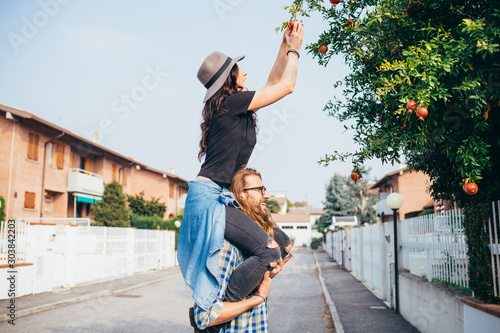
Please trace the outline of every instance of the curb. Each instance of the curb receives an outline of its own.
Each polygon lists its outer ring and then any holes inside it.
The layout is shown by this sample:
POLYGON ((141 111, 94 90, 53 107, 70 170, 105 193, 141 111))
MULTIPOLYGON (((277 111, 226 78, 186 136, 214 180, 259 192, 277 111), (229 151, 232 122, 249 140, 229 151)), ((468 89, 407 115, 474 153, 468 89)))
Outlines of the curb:
MULTIPOLYGON (((174 275, 159 279, 146 282, 131 286, 121 289, 113 291, 109 290, 105 290, 69 299, 63 300, 34 307, 30 309, 23 310, 16 312, 16 319, 25 316, 45 311, 64 306, 77 303, 94 299, 102 297, 111 296, 119 294, 135 289, 167 280, 182 275, 179 273, 174 275)), ((0 317, 0 322, 7 321, 11 319, 8 315, 4 315, 0 317)))
POLYGON ((329 308, 330 313, 334 324, 335 333, 344 333, 343 326, 341 322, 334 303, 327 289, 317 257, 314 250, 313 253, 316 267, 318 271, 318 278, 320 282, 322 289, 324 295, 329 308))

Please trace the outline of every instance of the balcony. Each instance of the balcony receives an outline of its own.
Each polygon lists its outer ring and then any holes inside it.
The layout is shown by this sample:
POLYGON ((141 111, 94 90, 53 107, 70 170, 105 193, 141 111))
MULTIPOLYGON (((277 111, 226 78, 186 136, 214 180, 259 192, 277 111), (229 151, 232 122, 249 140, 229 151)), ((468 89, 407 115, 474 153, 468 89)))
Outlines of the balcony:
POLYGON ((380 192, 380 199, 376 204, 376 212, 377 216, 379 216, 383 214, 387 216, 388 215, 392 216, 393 215, 393 211, 386 205, 386 201, 385 203, 387 196, 391 193, 386 192, 382 192, 381 194, 380 192))
POLYGON ((91 172, 80 169, 71 169, 68 175, 68 179, 67 192, 74 192, 96 196, 101 197, 104 191, 104 182, 102 176, 91 172))

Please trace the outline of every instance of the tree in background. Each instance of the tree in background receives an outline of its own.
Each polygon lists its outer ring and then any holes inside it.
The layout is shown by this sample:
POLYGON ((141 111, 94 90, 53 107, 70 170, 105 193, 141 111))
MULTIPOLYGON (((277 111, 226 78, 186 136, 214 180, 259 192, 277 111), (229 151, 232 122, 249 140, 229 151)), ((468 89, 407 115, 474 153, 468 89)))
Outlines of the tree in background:
POLYGON ((281 210, 281 208, 277 200, 271 199, 266 202, 266 204, 267 210, 271 213, 279 213, 281 210))
POLYGON ((5 222, 6 213, 5 212, 5 200, 3 196, 0 196, 0 222, 5 222))
POLYGON ((130 219, 131 211, 127 203, 127 198, 123 191, 123 186, 119 183, 115 181, 104 185, 105 187, 101 202, 99 202, 92 206, 92 212, 94 216, 96 226, 119 227, 130 227, 130 219))
POLYGON ((377 222, 375 205, 378 199, 376 192, 370 193, 368 185, 365 177, 356 183, 351 180, 350 177, 341 175, 336 173, 326 186, 325 201, 323 202, 325 214, 320 219, 318 225, 318 231, 324 233, 326 228, 332 224, 332 217, 337 216, 357 216, 358 221, 362 224, 369 224, 377 222))
POLYGON ((336 86, 344 85, 343 94, 346 100, 334 99, 324 109, 331 115, 342 121, 352 120, 350 126, 360 150, 346 153, 336 151, 322 159, 323 164, 336 160, 353 162, 355 170, 368 159, 378 158, 387 163, 399 163, 403 158, 410 169, 425 172, 431 179, 430 190, 433 198, 457 201, 464 212, 464 224, 468 248, 470 286, 481 299, 488 302, 500 302, 492 293, 492 276, 488 262, 489 250, 486 224, 491 202, 500 198, 500 6, 497 0, 367 0, 341 1, 336 7, 324 1, 296 0, 287 8, 295 19, 296 14, 308 15, 311 10, 319 11, 330 28, 319 35, 317 42, 307 46, 307 50, 325 67, 334 55, 342 54, 352 72, 341 82, 337 82, 336 86))
POLYGON ((134 195, 127 195, 129 206, 134 214, 142 216, 158 216, 162 218, 164 217, 167 208, 165 204, 159 201, 161 199, 153 197, 149 200, 144 199, 144 191, 142 191, 138 194, 134 195))
POLYGON ((301 202, 296 202, 292 205, 295 207, 305 207, 307 206, 307 202, 303 201, 301 202))
POLYGON ((323 207, 325 214, 320 219, 318 226, 318 232, 326 233, 325 229, 331 225, 333 216, 352 216, 355 212, 351 208, 349 194, 347 187, 348 177, 335 173, 328 184, 326 186, 325 200, 323 203, 324 207, 323 207))
POLYGON ((349 180, 347 182, 347 186, 352 209, 354 210, 359 222, 362 224, 370 224, 377 223, 378 220, 376 214, 376 204, 379 199, 379 197, 376 190, 371 192, 366 180, 366 177, 363 178, 356 183, 352 181, 349 176, 349 180))

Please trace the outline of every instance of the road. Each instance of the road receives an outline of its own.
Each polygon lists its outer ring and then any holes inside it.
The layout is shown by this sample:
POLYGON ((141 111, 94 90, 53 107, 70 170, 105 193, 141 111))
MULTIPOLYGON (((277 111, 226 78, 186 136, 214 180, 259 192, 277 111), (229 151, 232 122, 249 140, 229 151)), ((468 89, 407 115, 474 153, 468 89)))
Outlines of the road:
MULTIPOLYGON (((193 332, 188 319, 187 309, 192 305, 189 288, 185 286, 181 276, 178 274, 170 279, 129 291, 123 294, 99 298, 54 309, 18 318, 14 327, 6 322, 0 323, 0 332, 98 332, 170 332, 174 333, 193 332)), ((294 249, 295 257, 286 265, 284 270, 274 279, 269 299, 269 325, 271 333, 300 332, 329 333, 333 332, 328 312, 317 276, 312 251, 307 249, 298 248, 294 249)))

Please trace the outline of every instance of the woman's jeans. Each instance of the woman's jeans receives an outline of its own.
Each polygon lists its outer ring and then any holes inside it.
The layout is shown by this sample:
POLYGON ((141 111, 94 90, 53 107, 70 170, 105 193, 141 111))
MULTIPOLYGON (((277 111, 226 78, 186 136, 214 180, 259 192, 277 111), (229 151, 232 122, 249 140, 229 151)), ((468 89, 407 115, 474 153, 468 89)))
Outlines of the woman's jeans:
POLYGON ((239 209, 234 207, 226 206, 226 216, 225 239, 235 245, 243 254, 246 258, 234 271, 229 279, 224 300, 231 302, 241 301, 251 294, 262 280, 266 271, 270 271, 274 268, 269 263, 278 263, 283 254, 287 252, 283 249, 292 243, 287 235, 279 228, 274 229, 275 236, 274 238, 280 247, 274 248, 269 247, 273 239, 254 221, 239 209))

